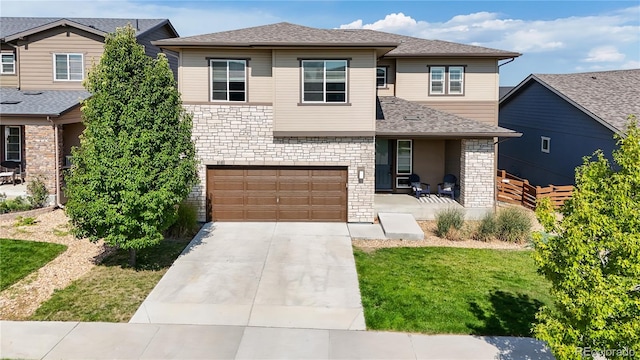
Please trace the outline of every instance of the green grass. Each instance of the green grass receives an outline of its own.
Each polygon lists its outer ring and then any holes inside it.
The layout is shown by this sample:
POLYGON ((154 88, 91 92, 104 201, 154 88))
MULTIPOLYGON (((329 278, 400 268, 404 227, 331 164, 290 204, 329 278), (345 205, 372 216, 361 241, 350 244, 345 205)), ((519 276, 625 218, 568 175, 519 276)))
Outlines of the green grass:
POLYGON ((67 246, 59 244, 19 240, 4 239, 0 239, 0 290, 3 290, 45 265, 67 249, 67 246))
POLYGON ((81 321, 126 322, 130 319, 146 297, 189 242, 191 237, 175 240, 165 240, 153 247, 139 250, 137 256, 137 265, 134 269, 128 266, 128 251, 120 250, 106 258, 101 264, 95 267, 85 276, 75 281, 71 285, 64 289, 56 291, 49 300, 42 304, 29 320, 54 321, 81 321))
POLYGON ((538 274, 530 251, 425 247, 421 248, 389 248, 366 253, 358 249, 354 251, 367 327, 371 329, 436 334, 448 333, 459 334, 529 336, 535 313, 544 304, 551 304, 548 282, 538 274))

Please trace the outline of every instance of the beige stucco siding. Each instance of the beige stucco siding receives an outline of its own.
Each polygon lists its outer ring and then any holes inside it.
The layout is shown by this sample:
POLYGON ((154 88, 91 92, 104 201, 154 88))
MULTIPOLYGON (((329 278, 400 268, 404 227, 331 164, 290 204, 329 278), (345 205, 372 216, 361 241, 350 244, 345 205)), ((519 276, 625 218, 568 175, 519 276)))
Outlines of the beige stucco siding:
POLYGON ((427 101, 440 102, 449 101, 453 102, 466 101, 497 101, 499 84, 497 60, 491 59, 447 58, 425 59, 406 59, 398 58, 397 63, 396 86, 396 96, 412 101, 427 101), (465 66, 464 85, 464 95, 428 95, 429 77, 429 66, 465 66))
POLYGON ((213 49, 182 50, 179 71, 179 87, 184 102, 210 102, 210 82, 209 59, 249 59, 247 65, 247 101, 251 103, 273 103, 272 60, 271 50, 235 50, 213 49))
POLYGON ((84 55, 85 79, 93 61, 98 62, 103 51, 103 41, 102 37, 70 27, 60 27, 29 36, 26 40, 19 42, 20 50, 21 88, 25 90, 32 89, 83 89, 82 81, 54 81, 53 66, 53 53, 79 53, 84 55))
POLYGON ((395 59, 383 59, 378 62, 377 66, 382 67, 387 67, 387 86, 383 88, 378 88, 377 90, 379 96, 395 96, 395 82, 396 76, 395 71, 396 73, 395 59))
POLYGON ((421 179, 421 182, 427 183, 431 185, 431 191, 434 192, 437 190, 437 184, 442 181, 442 179, 445 173, 445 140, 435 140, 415 139, 413 142, 413 172, 419 175, 421 179))
POLYGON ((376 92, 375 79, 376 57, 374 50, 274 50, 274 80, 277 85, 274 89, 274 132, 326 132, 330 133, 351 132, 375 132, 375 102, 376 92), (347 76, 347 104, 301 104, 301 94, 302 88, 300 59, 349 59, 349 66, 347 76))
POLYGON ((418 101, 420 103, 436 109, 454 114, 463 117, 494 125, 498 125, 498 101, 465 101, 461 99, 457 101, 418 101))

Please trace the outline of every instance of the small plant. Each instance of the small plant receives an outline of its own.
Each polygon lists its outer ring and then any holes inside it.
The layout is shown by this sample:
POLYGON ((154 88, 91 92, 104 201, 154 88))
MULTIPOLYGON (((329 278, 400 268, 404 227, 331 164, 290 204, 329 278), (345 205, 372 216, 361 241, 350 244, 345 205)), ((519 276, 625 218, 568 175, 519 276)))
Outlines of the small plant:
POLYGON ((14 199, 10 199, 0 200, 0 214, 12 212, 31 210, 32 208, 31 204, 22 197, 19 196, 14 199))
POLYGON ((27 190, 28 194, 27 199, 33 208, 40 208, 45 206, 48 201, 49 193, 43 180, 41 176, 37 176, 36 178, 30 181, 27 185, 27 190))
POLYGON ((501 240, 511 242, 524 242, 529 236, 532 225, 532 221, 526 212, 522 209, 514 207, 509 207, 500 211, 497 216, 496 221, 498 229, 498 238, 501 240))
POLYGON ((481 241, 488 241, 498 236, 499 229, 498 224, 495 213, 491 212, 486 214, 481 220, 474 234, 474 239, 481 241))
POLYGON ((37 221, 36 220, 35 218, 31 217, 26 217, 18 216, 16 219, 15 225, 16 227, 23 226, 28 226, 35 225, 37 221))
POLYGON ((197 215, 197 210, 195 206, 187 202, 183 202, 178 205, 177 212, 177 217, 175 223, 169 228, 168 233, 174 236, 178 237, 188 235, 193 235, 198 228, 197 215))
POLYGON ((62 237, 69 235, 69 231, 65 231, 57 228, 54 228, 53 231, 52 231, 55 236, 62 237))
POLYGON ((436 236, 443 238, 452 238, 457 232, 458 236, 463 227, 464 223, 464 214, 461 209, 453 208, 448 208, 436 214, 436 236), (455 231, 451 230, 455 228, 455 231))

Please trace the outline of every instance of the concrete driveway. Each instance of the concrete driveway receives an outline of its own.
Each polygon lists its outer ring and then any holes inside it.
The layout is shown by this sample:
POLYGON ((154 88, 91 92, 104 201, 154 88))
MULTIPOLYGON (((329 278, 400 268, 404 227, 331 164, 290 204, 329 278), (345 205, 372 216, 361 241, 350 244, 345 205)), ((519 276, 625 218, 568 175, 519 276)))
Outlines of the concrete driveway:
POLYGON ((326 329, 365 330, 365 325, 357 277, 348 228, 345 223, 207 223, 160 281, 131 319, 131 323, 226 325, 326 329))

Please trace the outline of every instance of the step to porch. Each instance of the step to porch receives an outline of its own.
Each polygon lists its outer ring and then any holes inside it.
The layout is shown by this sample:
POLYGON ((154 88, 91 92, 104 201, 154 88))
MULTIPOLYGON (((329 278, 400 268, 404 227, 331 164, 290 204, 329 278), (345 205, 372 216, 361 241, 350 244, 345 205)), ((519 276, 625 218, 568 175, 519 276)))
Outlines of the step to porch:
POLYGON ((416 221, 413 215, 406 213, 378 213, 378 218, 387 239, 418 240, 424 240, 424 233, 416 221))

